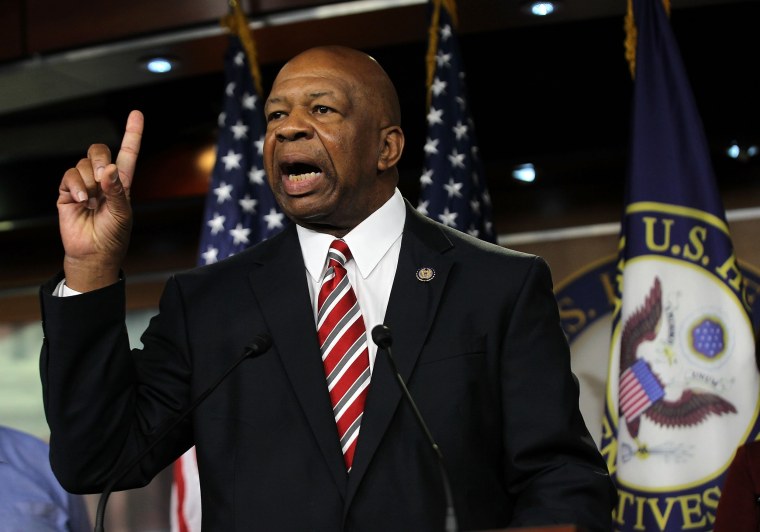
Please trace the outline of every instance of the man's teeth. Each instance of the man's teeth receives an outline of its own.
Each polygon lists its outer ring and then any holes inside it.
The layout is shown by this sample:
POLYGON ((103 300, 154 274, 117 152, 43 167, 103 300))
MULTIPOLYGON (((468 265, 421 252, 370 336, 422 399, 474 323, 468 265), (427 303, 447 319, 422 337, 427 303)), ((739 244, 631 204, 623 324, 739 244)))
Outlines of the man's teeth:
POLYGON ((291 181, 301 181, 318 176, 320 174, 317 172, 306 172, 308 173, 298 174, 290 174, 287 178, 291 181))

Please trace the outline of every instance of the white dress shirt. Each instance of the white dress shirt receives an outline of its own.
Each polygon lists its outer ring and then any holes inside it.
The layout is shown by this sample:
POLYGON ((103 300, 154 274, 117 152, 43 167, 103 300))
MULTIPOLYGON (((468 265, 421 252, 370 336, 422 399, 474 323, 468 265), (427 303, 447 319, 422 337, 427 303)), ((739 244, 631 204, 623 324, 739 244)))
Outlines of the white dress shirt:
MULTIPOLYGON (((401 239, 406 215, 405 204, 400 192, 397 188, 394 195, 381 207, 343 237, 351 252, 353 259, 345 265, 348 277, 358 300, 367 331, 367 339, 369 350, 370 369, 373 367, 377 349, 371 337, 371 331, 374 326, 383 323, 400 253, 401 239)), ((316 328, 317 312, 317 298, 322 281, 327 268, 327 258, 328 250, 335 237, 297 226, 297 231, 305 265, 308 285, 312 303, 316 328)))

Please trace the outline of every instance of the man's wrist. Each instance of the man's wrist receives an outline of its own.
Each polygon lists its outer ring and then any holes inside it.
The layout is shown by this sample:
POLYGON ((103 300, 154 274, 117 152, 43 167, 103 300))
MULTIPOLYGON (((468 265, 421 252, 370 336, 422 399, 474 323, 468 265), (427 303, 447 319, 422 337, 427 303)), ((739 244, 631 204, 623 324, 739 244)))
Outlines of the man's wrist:
POLYGON ((64 260, 64 272, 65 286, 77 293, 83 293, 99 289, 114 284, 120 280, 120 269, 102 263, 92 264, 88 262, 75 260, 65 257, 64 260))

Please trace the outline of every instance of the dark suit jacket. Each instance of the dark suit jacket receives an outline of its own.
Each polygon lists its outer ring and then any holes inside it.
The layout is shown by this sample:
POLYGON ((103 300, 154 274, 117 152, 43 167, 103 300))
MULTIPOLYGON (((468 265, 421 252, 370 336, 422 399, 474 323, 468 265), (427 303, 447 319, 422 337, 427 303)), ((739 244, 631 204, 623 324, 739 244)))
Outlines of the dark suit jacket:
POLYGON ((716 514, 714 532, 757 532, 760 528, 760 441, 753 441, 739 446, 727 472, 723 486, 716 514))
MULTIPOLYGON (((44 403, 51 432, 51 462, 64 487, 75 492, 99 492, 110 475, 147 445, 158 430, 222 375, 254 335, 268 331, 274 342, 269 352, 244 362, 200 405, 195 414, 120 482, 119 489, 143 485, 195 443, 202 482, 204 530, 353 531, 441 531, 446 501, 436 459, 382 353, 375 362, 352 472, 345 471, 323 372, 303 261, 294 225, 277 236, 227 260, 171 277, 166 286, 158 313, 142 337, 144 349, 130 352, 124 326, 124 283, 74 297, 57 298, 50 295, 61 274, 41 288, 44 336, 41 360, 44 403)), ((610 530, 614 491, 604 463, 578 412, 578 384, 571 373, 569 349, 560 326, 549 270, 542 259, 488 244, 426 219, 409 205, 399 261, 385 320, 392 331, 394 359, 443 454, 451 482, 461 531, 533 524, 574 523, 596 530, 610 530), (416 278, 417 269, 431 267, 436 277, 425 283, 416 278)))

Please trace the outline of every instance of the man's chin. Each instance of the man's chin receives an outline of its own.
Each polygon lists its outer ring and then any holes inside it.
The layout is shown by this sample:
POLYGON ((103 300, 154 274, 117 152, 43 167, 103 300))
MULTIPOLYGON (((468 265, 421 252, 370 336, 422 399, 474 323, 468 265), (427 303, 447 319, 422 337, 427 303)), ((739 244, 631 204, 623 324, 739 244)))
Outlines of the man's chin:
POLYGON ((341 237, 348 233, 350 229, 336 223, 323 213, 311 213, 307 215, 289 217, 296 223, 301 226, 314 231, 330 234, 337 237, 341 237))

